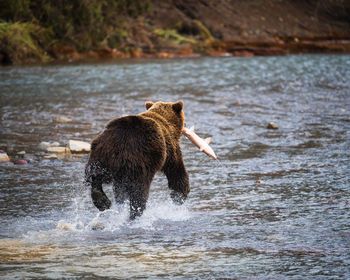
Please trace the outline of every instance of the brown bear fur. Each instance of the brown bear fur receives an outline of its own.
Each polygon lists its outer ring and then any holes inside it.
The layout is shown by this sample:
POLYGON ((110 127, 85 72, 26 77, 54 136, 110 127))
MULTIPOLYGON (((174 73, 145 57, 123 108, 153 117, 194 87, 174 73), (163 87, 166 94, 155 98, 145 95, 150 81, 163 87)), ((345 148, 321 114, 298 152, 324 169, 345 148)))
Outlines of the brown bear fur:
POLYGON ((159 102, 145 102, 147 111, 135 116, 128 116, 114 119, 109 122, 102 134, 98 135, 92 142, 89 160, 86 166, 86 182, 91 185, 91 195, 94 205, 101 211, 110 208, 111 202, 107 197, 102 188, 102 184, 112 182, 116 203, 123 203, 126 199, 130 199, 130 219, 140 216, 145 209, 151 183, 156 172, 161 170, 167 177, 169 187, 172 191, 171 196, 174 202, 181 204, 186 198, 190 190, 188 175, 184 165, 180 144, 181 131, 184 125, 183 101, 173 103, 159 102))

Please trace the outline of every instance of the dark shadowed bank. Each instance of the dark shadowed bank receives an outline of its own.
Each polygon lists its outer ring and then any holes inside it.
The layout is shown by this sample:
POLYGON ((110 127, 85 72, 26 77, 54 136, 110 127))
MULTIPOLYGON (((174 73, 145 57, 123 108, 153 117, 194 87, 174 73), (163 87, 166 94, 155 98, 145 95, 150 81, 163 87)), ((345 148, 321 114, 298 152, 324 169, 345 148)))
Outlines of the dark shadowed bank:
POLYGON ((187 57, 203 55, 217 56, 226 55, 243 56, 266 55, 277 55, 295 53, 350 53, 350 0, 287 0, 283 1, 273 0, 252 0, 248 1, 228 0, 215 1, 199 0, 178 1, 174 0, 148 0, 142 1, 120 0, 48 0, 0 0, 0 63, 8 64, 40 63, 54 61, 69 61, 137 57, 158 57, 165 58, 182 56, 187 57))

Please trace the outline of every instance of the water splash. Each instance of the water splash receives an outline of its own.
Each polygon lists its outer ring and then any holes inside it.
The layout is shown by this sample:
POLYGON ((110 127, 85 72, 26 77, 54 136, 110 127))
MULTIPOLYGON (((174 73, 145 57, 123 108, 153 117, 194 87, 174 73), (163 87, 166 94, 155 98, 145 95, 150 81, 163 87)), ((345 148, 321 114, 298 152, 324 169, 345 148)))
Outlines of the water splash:
POLYGON ((192 216, 186 204, 182 205, 176 205, 169 199, 164 199, 160 201, 156 198, 150 199, 142 216, 133 221, 129 221, 129 207, 128 202, 121 205, 117 205, 113 204, 112 208, 102 212, 99 211, 89 205, 87 209, 82 209, 82 206, 86 206, 87 198, 74 198, 72 203, 73 207, 69 213, 66 213, 62 216, 56 214, 37 219, 31 219, 31 223, 38 226, 35 230, 32 229, 22 234, 24 241, 33 244, 42 244, 59 243, 70 244, 73 242, 91 242, 94 238, 114 240, 117 236, 122 235, 131 230, 152 231, 156 231, 173 223, 186 221, 192 217, 192 216), (47 224, 51 225, 47 229, 47 224))

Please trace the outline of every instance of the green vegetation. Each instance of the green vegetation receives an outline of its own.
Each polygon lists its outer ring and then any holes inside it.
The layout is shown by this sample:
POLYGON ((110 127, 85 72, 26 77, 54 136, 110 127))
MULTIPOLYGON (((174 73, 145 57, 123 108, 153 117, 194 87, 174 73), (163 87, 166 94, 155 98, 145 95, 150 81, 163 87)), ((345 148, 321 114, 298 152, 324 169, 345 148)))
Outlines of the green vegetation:
POLYGON ((193 20, 189 21, 180 21, 174 25, 174 29, 180 34, 181 34, 194 37, 202 41, 213 41, 214 39, 209 30, 205 27, 201 21, 197 20, 193 20))
POLYGON ((32 23, 14 23, 0 22, 0 49, 5 56, 5 61, 10 62, 17 63, 25 59, 32 59, 36 61, 44 62, 50 60, 45 51, 46 46, 47 47, 48 43, 52 37, 52 35, 48 30, 37 25, 32 23))
POLYGON ((202 22, 193 19, 181 21, 168 29, 163 29, 152 25, 151 20, 144 15, 151 11, 151 0, 0 0, 0 63, 9 63, 46 62, 53 58, 60 59, 82 59, 86 57, 98 57, 104 55, 136 56, 144 51, 151 53, 172 49, 181 48, 183 44, 190 44, 197 50, 204 49, 213 39, 212 35, 202 22))
POLYGON ((172 29, 167 30, 159 29, 156 28, 154 31, 157 35, 166 40, 171 40, 175 43, 178 44, 185 42, 195 44, 196 42, 196 40, 185 37, 179 34, 176 30, 172 29))
POLYGON ((48 50, 56 45, 70 45, 81 51, 104 47, 118 48, 126 37, 129 26, 124 18, 135 18, 147 12, 151 7, 149 1, 117 0, 0 0, 0 20, 1 24, 0 39, 0 54, 5 55, 9 62, 15 62, 20 58, 20 54, 14 54, 21 50, 25 50, 27 55, 44 60, 46 56, 44 50, 48 50))
POLYGON ((213 41, 214 39, 209 30, 205 27, 201 21, 197 20, 193 20, 193 22, 199 30, 200 36, 203 40, 208 41, 213 41))

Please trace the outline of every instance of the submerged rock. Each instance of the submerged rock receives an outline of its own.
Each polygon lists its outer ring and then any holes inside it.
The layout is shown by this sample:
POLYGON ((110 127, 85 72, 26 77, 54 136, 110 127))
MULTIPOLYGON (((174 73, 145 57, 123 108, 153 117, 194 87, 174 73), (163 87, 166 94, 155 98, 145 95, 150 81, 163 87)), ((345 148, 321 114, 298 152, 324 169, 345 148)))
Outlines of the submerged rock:
POLYGON ((37 161, 37 157, 33 154, 28 154, 27 152, 24 156, 23 154, 23 159, 27 161, 29 163, 37 161))
POLYGON ((69 148, 72 153, 85 153, 83 152, 89 153, 91 148, 91 147, 90 143, 85 142, 76 140, 69 140, 69 148))
POLYGON ((255 181, 255 184, 264 184, 265 182, 259 179, 255 181))
POLYGON ((54 121, 58 123, 66 123, 74 121, 72 120, 74 119, 64 116, 60 116, 54 119, 54 121))
POLYGON ((64 147, 47 147, 46 152, 51 153, 70 153, 70 150, 68 148, 64 147))
POLYGON ((49 144, 51 143, 47 142, 44 141, 40 143, 39 146, 42 150, 47 150, 45 149, 51 145, 49 144))
POLYGON ((53 160, 58 159, 58 156, 55 154, 48 154, 50 155, 46 155, 45 154, 44 159, 53 160))
POLYGON ((0 162, 9 162, 10 160, 9 156, 6 154, 8 153, 2 152, 0 154, 0 162))
POLYGON ((102 230, 106 227, 100 222, 96 222, 96 223, 92 225, 91 229, 94 230, 102 230))
POLYGON ((60 146, 60 143, 58 142, 48 142, 44 141, 40 143, 39 146, 42 150, 46 150, 49 147, 56 147, 60 146))
POLYGON ((65 231, 75 229, 75 225, 67 222, 63 220, 60 220, 57 225, 56 229, 58 230, 62 230, 65 231))
POLYGON ((281 235, 279 234, 270 234, 272 235, 267 235, 266 238, 270 239, 281 240, 285 238, 281 235))
POLYGON ((15 163, 17 165, 24 165, 29 163, 27 161, 23 159, 18 159, 20 160, 16 160, 15 163))
POLYGON ((278 129, 279 128, 277 124, 273 122, 269 122, 267 126, 268 129, 278 129))

